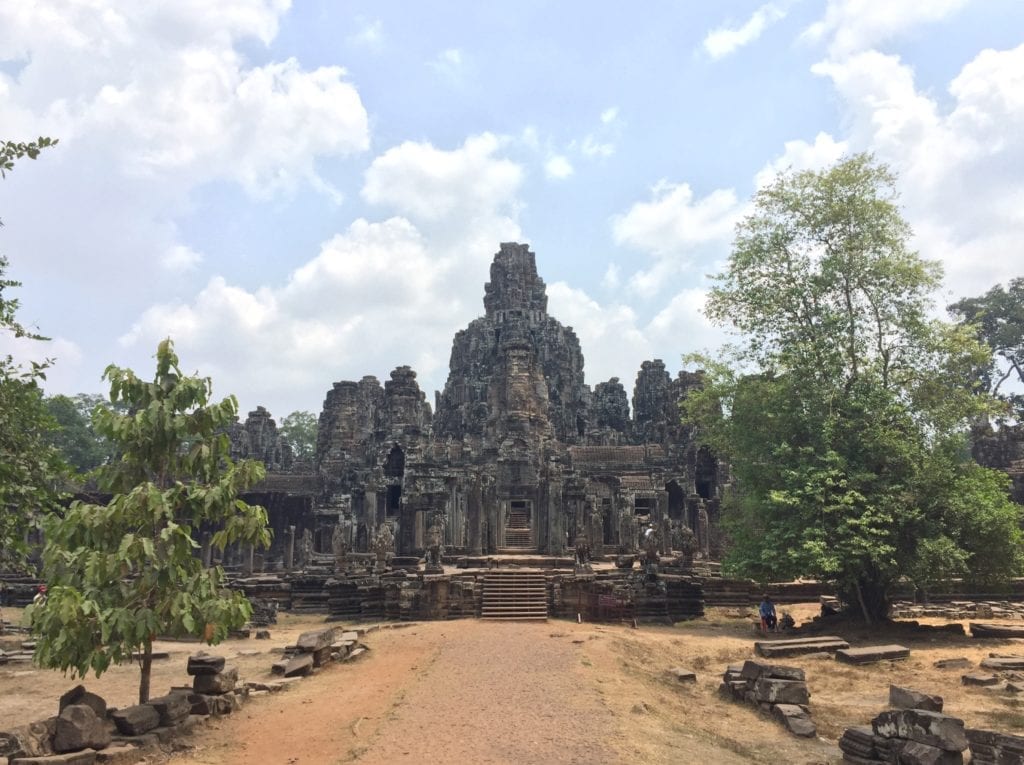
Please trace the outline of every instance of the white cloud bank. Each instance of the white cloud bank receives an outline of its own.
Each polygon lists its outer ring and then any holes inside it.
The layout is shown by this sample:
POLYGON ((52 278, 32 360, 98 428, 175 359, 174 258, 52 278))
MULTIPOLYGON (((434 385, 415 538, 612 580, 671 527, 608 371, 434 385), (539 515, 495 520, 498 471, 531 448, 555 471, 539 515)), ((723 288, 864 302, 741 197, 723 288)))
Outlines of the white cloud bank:
POLYGON ((757 40, 768 27, 784 18, 787 13, 786 9, 775 4, 771 3, 759 6, 745 23, 738 27, 724 25, 713 30, 707 34, 702 44, 705 51, 712 59, 722 58, 757 40))

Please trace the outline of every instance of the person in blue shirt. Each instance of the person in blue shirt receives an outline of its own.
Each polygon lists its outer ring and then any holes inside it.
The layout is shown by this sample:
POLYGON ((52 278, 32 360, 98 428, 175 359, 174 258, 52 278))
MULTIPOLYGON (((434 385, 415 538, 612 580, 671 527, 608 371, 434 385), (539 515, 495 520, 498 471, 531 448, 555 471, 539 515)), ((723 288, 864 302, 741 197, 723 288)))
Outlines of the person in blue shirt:
POLYGON ((762 629, 766 631, 771 631, 776 628, 777 620, 776 609, 769 596, 765 593, 759 607, 759 612, 761 620, 762 629))

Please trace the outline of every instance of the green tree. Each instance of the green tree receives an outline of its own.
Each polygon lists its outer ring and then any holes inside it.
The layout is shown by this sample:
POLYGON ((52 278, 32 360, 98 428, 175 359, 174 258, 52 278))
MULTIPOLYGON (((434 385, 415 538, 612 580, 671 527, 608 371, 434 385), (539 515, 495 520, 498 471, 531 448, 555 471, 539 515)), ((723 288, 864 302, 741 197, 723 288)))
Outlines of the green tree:
POLYGON ((995 402, 971 388, 971 372, 988 354, 969 329, 930 319, 931 295, 940 282, 940 268, 907 248, 910 231, 897 209, 893 175, 866 155, 856 155, 823 172, 786 173, 756 195, 753 212, 738 225, 732 253, 709 298, 707 314, 718 323, 734 325, 742 338, 723 363, 694 357, 706 367, 706 385, 685 403, 686 416, 713 448, 730 462, 736 481, 722 513, 732 543, 725 562, 730 570, 763 580, 811 575, 830 582, 869 622, 886 616, 892 586, 907 576, 929 583, 958 571, 990 581, 1016 574, 1021 568, 1020 508, 1008 501, 1006 477, 973 464, 966 447, 966 426, 972 419, 994 410, 995 402), (939 551, 964 565, 951 566, 939 551))
POLYGON ((92 412, 98 406, 107 408, 111 405, 100 395, 79 393, 72 397, 57 395, 46 397, 45 406, 56 424, 47 437, 48 442, 57 449, 70 467, 79 474, 85 474, 100 466, 115 456, 111 442, 94 430, 92 423, 92 412))
MULTIPOLYGON (((11 355, 0 356, 0 566, 24 563, 26 550, 25 537, 40 516, 56 507, 58 498, 57 483, 63 469, 58 453, 46 442, 46 435, 53 424, 43 404, 41 387, 49 362, 33 362, 27 365, 17 363, 11 355)), ((9 262, 0 254, 0 336, 40 341, 48 339, 21 324, 16 317, 19 301, 4 292, 20 286, 19 282, 4 278, 9 262)), ((55 140, 41 138, 31 143, 0 141, 0 179, 13 169, 15 161, 25 156, 34 159, 42 148, 55 144, 55 140)))
POLYGON ((171 637, 197 636, 209 643, 217 643, 249 618, 252 608, 242 593, 224 590, 224 572, 219 566, 205 569, 195 553, 199 546, 195 538, 200 527, 215 529, 211 543, 220 550, 236 542, 266 546, 270 538, 265 509, 238 500, 238 494, 264 476, 263 466, 251 461, 231 462, 229 441, 223 431, 236 415, 237 403, 233 396, 213 404, 210 379, 182 375, 170 339, 159 344, 155 378, 147 383, 129 370, 109 365, 103 376, 110 381, 110 401, 126 405, 126 413, 97 406, 93 413, 96 430, 115 445, 121 458, 98 469, 100 487, 114 494, 106 506, 74 501, 64 516, 51 518, 45 525, 44 574, 49 586, 46 604, 27 608, 27 616, 38 641, 35 658, 40 665, 84 675, 92 669, 98 676, 113 663, 129 662, 135 652, 141 653, 140 703, 148 701, 153 640, 159 635, 171 637))
POLYGON ((991 350, 991 360, 979 370, 979 376, 985 386, 992 394, 1000 397, 1009 404, 1018 420, 1024 420, 1024 395, 1002 393, 1002 386, 1009 380, 1024 386, 1024 276, 1010 281, 1007 288, 997 285, 981 296, 963 299, 947 307, 950 313, 960 321, 973 326, 978 336, 991 350))
POLYGON ((279 430, 281 434, 290 446, 295 459, 304 460, 310 460, 314 457, 315 453, 318 430, 318 421, 316 416, 306 411, 295 411, 283 418, 279 430))

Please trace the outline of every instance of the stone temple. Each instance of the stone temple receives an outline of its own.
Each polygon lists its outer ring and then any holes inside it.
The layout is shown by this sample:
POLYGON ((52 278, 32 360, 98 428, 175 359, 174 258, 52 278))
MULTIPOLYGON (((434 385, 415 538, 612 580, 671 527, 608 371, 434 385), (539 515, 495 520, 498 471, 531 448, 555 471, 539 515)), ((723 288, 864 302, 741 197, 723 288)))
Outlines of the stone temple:
POLYGON ((398 366, 383 385, 374 376, 334 383, 324 399, 314 465, 294 463, 266 410, 259 408, 232 432, 236 456, 256 458, 267 464, 269 476, 255 498, 267 506, 276 535, 269 557, 283 560, 290 525, 300 538, 308 529, 314 553, 330 553, 334 527, 341 524, 352 552, 367 552, 381 525, 390 525, 397 556, 422 556, 431 523, 441 524, 446 556, 502 554, 564 555, 583 537, 595 555, 636 552, 643 532, 654 524, 666 555, 685 528, 695 535, 697 556, 711 558, 718 553, 717 514, 724 467, 680 423, 679 402, 700 380, 698 373, 679 372, 673 380, 662 360, 644 361, 635 379, 631 412, 625 388, 617 377, 590 388, 584 381, 584 358, 576 333, 548 313, 546 287, 527 244, 504 243, 494 258, 484 290, 484 314, 454 336, 447 381, 432 408, 409 366, 398 366))

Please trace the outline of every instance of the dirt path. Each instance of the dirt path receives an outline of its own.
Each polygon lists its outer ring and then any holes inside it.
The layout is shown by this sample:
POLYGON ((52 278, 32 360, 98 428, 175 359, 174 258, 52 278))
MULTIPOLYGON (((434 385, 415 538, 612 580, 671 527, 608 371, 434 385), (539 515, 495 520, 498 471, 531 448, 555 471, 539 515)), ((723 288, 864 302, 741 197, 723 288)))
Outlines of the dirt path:
POLYGON ((552 625, 542 623, 510 624, 464 621, 455 624, 431 623, 404 630, 375 632, 368 641, 373 648, 369 657, 353 665, 333 667, 281 694, 250 704, 241 714, 217 721, 197 737, 195 750, 172 759, 172 763, 240 764, 255 761, 296 765, 357 762, 363 765, 432 761, 487 763, 595 763, 623 761, 618 753, 615 719, 585 676, 576 645, 565 634, 552 638, 552 625))

